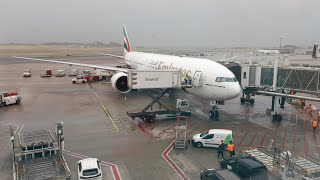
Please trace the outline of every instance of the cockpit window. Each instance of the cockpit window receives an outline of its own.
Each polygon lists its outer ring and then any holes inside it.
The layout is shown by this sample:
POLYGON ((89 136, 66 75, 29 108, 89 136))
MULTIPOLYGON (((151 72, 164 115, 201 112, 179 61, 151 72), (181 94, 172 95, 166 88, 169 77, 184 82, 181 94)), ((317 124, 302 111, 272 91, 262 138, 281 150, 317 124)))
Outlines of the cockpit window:
POLYGON ((222 77, 217 77, 215 81, 218 82, 237 82, 237 80, 234 76, 234 78, 222 77))
POLYGON ((234 82, 237 82, 237 78, 235 76, 233 79, 234 82))
POLYGON ((226 78, 226 82, 233 82, 233 78, 226 78))

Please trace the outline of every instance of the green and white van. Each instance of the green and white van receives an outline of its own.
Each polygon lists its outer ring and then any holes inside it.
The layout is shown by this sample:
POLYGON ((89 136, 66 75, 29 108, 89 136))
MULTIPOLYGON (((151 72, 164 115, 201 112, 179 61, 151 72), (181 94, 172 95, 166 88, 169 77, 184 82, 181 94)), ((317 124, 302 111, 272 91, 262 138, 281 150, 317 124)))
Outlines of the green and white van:
POLYGON ((231 130, 221 129, 210 129, 208 132, 196 134, 193 136, 192 143, 194 146, 201 147, 214 147, 218 148, 218 147, 220 143, 222 139, 226 145, 229 144, 230 141, 232 141, 232 132, 231 130))

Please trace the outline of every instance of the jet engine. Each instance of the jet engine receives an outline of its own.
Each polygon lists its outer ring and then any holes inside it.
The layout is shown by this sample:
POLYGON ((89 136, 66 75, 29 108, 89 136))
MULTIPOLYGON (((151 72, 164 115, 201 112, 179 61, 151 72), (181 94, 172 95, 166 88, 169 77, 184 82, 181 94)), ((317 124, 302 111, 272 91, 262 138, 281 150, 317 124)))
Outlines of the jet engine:
POLYGON ((114 89, 121 93, 127 93, 132 89, 129 89, 127 82, 127 76, 129 76, 125 73, 123 72, 120 72, 116 73, 116 74, 112 76, 111 80, 111 84, 113 88, 114 89))

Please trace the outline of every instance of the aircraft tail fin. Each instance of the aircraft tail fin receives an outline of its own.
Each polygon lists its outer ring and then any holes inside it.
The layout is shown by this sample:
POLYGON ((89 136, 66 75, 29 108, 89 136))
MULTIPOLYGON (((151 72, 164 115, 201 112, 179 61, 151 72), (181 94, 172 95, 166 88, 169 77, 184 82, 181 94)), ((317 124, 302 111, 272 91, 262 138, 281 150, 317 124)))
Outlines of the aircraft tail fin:
POLYGON ((124 39, 124 54, 126 54, 126 53, 131 51, 131 44, 130 46, 129 38, 127 34, 126 27, 127 26, 123 25, 123 29, 124 39))

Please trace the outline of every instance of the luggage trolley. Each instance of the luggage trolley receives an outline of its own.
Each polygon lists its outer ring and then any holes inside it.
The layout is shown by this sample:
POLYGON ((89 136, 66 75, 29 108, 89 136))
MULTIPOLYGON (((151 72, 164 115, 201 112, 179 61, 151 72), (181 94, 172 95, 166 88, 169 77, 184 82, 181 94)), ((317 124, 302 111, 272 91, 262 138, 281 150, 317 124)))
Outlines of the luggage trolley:
POLYGON ((187 121, 188 117, 186 116, 178 116, 177 119, 176 130, 176 134, 174 148, 185 149, 187 149, 187 121))

